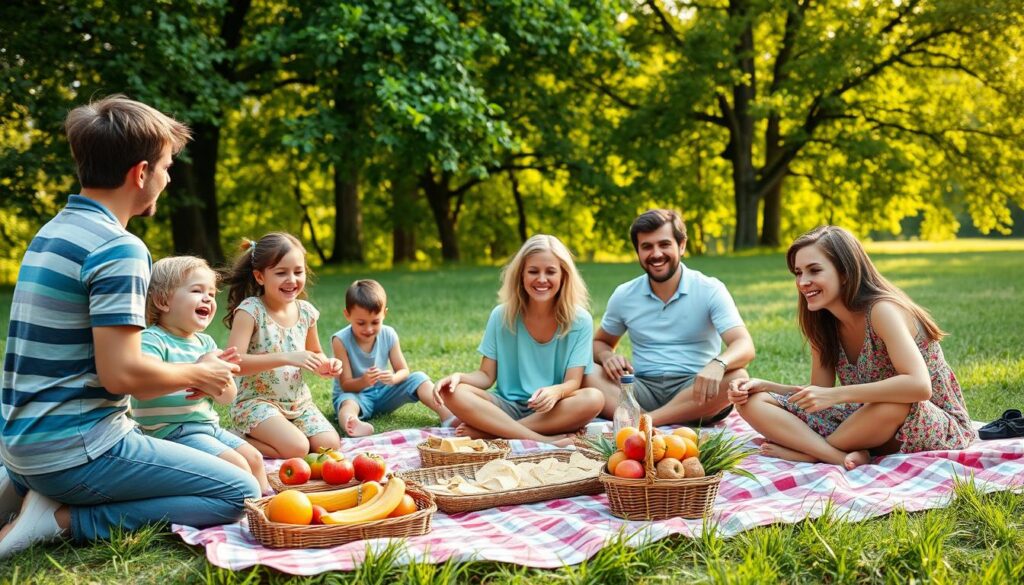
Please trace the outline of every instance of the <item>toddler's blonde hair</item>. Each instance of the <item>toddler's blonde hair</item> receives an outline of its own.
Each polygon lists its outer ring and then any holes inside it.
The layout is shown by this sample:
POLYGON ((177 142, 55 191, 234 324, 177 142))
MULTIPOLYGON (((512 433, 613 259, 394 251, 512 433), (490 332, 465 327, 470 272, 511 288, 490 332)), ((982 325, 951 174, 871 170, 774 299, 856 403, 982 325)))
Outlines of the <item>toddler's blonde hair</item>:
POLYGON ((199 269, 205 269, 213 275, 215 286, 219 279, 217 274, 204 259, 192 256, 175 256, 164 258, 154 263, 146 301, 146 321, 147 325, 157 324, 162 313, 157 304, 166 304, 173 290, 181 285, 192 272, 199 269))

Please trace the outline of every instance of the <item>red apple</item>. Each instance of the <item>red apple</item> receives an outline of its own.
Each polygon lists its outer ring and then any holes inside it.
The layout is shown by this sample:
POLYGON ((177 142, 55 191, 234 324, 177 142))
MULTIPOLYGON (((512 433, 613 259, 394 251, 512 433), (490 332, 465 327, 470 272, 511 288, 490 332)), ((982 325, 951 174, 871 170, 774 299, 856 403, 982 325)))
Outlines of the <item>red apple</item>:
POLYGON ((363 453, 356 456, 352 463, 354 468, 354 475, 357 480, 361 482, 370 481, 381 481, 385 475, 386 469, 385 463, 381 457, 375 454, 369 453, 363 453))
POLYGON ((312 518, 309 524, 313 525, 322 524, 321 517, 329 512, 323 507, 318 505, 312 505, 312 518))
POLYGON ((614 475, 618 477, 639 479, 645 476, 644 466, 638 461, 631 459, 626 459, 618 464, 615 469, 614 475))
POLYGON ((322 477, 325 482, 332 485, 338 485, 345 484, 353 480, 354 474, 354 468, 352 463, 346 459, 334 460, 336 459, 327 459, 322 466, 322 477))
POLYGON ((303 458, 295 457, 287 460, 283 463, 279 471, 279 477, 282 483, 286 485, 297 485, 305 483, 310 479, 312 471, 309 465, 303 458))
POLYGON ((646 440, 644 436, 639 434, 632 435, 626 439, 623 446, 623 450, 627 458, 637 461, 643 461, 645 456, 646 444, 646 440))

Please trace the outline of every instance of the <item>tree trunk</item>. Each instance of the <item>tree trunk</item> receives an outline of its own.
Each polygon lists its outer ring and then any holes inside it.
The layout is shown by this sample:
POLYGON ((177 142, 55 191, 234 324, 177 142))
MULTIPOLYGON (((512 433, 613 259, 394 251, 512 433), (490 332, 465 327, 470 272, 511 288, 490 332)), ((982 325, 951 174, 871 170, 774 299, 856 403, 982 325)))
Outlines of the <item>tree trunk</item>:
MULTIPOLYGON (((781 199, 784 179, 780 178, 777 182, 765 191, 762 227, 760 242, 761 246, 777 247, 781 245, 781 199)), ((772 114, 769 118, 766 129, 765 137, 766 167, 770 166, 772 162, 782 155, 780 140, 780 122, 778 114, 772 114)))
POLYGON ((460 254, 455 229, 455 223, 452 217, 450 201, 453 195, 447 185, 435 181, 429 169, 421 177, 421 182, 437 226, 442 248, 442 259, 447 262, 457 262, 460 258, 460 254))
POLYGON ((525 210, 525 205, 522 196, 520 192, 517 178, 513 170, 509 170, 509 176, 517 211, 518 221, 518 232, 521 242, 525 243, 527 239, 527 222, 525 210))
POLYGON ((402 171, 396 171, 396 175, 401 176, 392 180, 392 197, 393 205, 391 215, 393 228, 392 230, 393 246, 392 263, 397 265, 406 262, 416 261, 415 216, 415 199, 418 186, 415 179, 402 171))
POLYGON ((756 94, 756 84, 753 51, 754 44, 752 26, 749 17, 749 7, 746 0, 731 0, 729 10, 731 18, 745 20, 745 26, 734 49, 734 53, 739 67, 747 76, 747 80, 733 86, 733 104, 730 131, 731 160, 733 171, 734 193, 736 212, 736 228, 733 247, 738 250, 754 247, 758 241, 757 222, 758 202, 756 173, 753 160, 754 123, 750 108, 756 94))
POLYGON ((172 185, 180 200, 172 207, 171 220, 174 253, 181 255, 196 255, 204 258, 214 264, 220 264, 225 260, 220 240, 219 215, 216 192, 216 164, 218 155, 220 127, 206 123, 193 124, 193 140, 188 146, 190 161, 172 167, 172 185))
POLYGON ((334 164, 334 199, 335 209, 334 232, 334 242, 330 260, 331 264, 346 263, 363 263, 362 235, 361 231, 362 225, 359 197, 359 170, 340 164, 334 164))

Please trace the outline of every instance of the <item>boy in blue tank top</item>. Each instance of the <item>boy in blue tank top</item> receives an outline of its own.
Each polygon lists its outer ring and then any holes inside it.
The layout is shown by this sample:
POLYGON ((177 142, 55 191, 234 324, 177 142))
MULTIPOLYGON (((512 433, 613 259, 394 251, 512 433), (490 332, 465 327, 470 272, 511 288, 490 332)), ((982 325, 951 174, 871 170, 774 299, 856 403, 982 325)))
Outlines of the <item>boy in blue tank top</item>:
POLYGON ((345 364, 341 375, 336 379, 332 396, 340 427, 351 437, 373 434, 374 428, 367 420, 375 414, 386 414, 407 403, 419 401, 438 414, 441 421, 448 421, 452 414, 434 398, 432 381, 422 372, 410 372, 394 329, 383 324, 387 309, 387 298, 383 287, 375 280, 357 280, 346 291, 346 307, 344 314, 350 325, 332 335, 333 354, 345 364))

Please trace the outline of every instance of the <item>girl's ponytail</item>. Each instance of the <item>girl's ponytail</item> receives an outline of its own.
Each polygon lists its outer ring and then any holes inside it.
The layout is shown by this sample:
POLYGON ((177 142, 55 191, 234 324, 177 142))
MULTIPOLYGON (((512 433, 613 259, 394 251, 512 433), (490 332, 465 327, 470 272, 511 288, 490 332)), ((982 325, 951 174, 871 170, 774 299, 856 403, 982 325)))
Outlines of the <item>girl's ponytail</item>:
POLYGON ((222 280, 228 290, 228 300, 227 313, 222 321, 229 330, 232 326, 235 309, 246 298, 260 294, 260 287, 253 274, 253 257, 257 243, 250 239, 244 237, 239 246, 241 252, 229 269, 223 272, 222 280))

